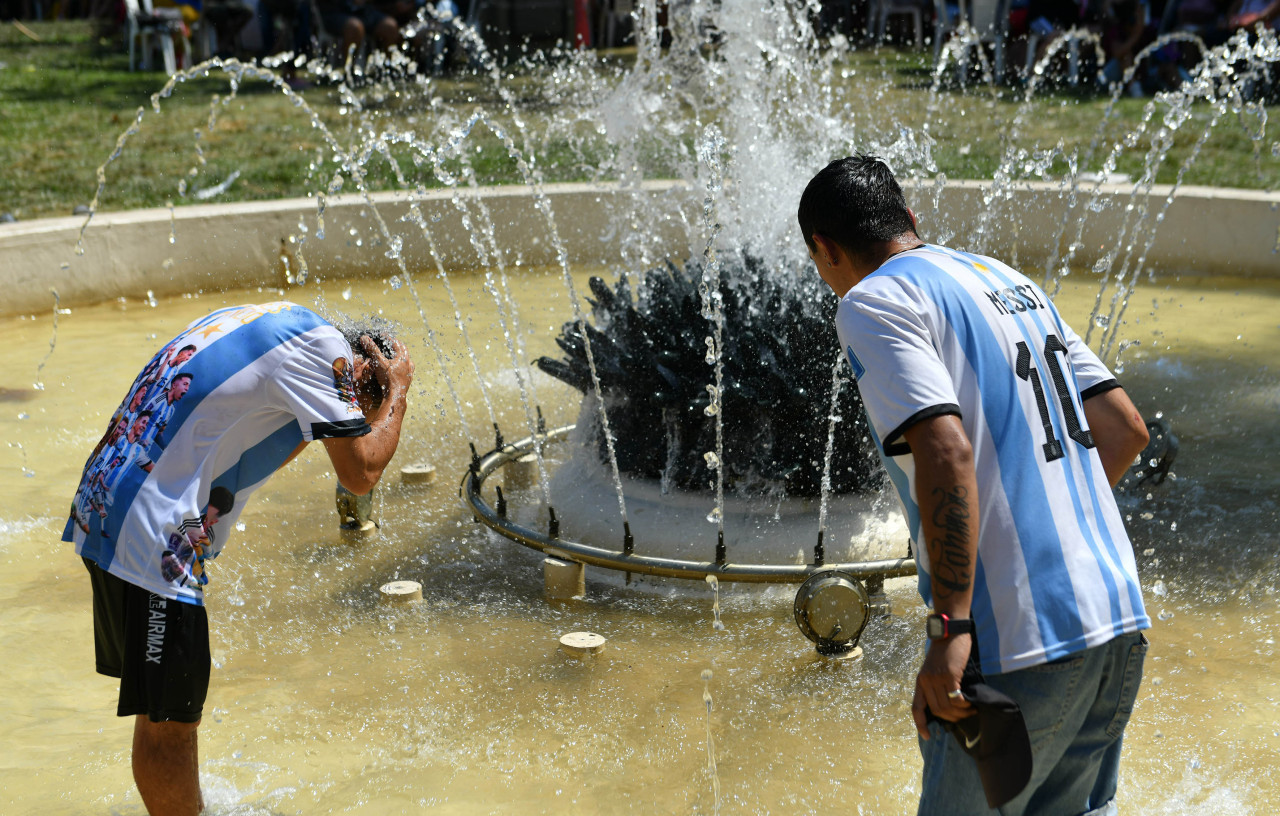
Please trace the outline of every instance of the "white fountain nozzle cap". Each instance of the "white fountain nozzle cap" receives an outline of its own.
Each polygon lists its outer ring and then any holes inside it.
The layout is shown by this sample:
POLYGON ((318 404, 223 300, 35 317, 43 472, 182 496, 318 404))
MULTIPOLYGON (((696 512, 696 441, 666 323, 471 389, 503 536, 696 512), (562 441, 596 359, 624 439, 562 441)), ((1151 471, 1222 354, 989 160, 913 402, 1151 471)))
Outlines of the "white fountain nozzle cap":
POLYGON ((559 640, 560 650, 566 654, 575 657, 583 657, 597 655, 602 652, 608 640, 602 636, 592 632, 572 632, 562 636, 559 640))
POLYGON ((436 468, 428 463, 416 463, 401 467, 402 484, 425 485, 434 483, 436 478, 436 468))
POLYGON ((380 587, 380 595, 382 602, 391 605, 405 605, 420 602, 423 598, 421 584, 414 581, 403 580, 386 583, 380 587))

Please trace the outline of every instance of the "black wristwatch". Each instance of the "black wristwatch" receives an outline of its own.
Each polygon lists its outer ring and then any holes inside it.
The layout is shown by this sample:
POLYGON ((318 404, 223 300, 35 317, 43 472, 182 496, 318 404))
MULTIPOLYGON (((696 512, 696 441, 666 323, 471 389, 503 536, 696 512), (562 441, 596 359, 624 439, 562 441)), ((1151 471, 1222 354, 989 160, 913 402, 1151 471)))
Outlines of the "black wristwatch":
POLYGON ((961 634, 968 634, 972 635, 976 633, 976 628, 972 619, 954 619, 944 613, 929 614, 926 620, 926 635, 931 640, 938 640, 961 634))

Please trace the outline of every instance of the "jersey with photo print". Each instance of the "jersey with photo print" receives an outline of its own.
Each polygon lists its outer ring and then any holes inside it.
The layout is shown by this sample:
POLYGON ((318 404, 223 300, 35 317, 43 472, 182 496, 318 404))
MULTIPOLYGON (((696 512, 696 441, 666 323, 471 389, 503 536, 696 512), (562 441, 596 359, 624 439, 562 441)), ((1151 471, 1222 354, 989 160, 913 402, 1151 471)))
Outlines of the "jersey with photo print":
POLYGON ((194 321, 157 354, 138 377, 110 425, 132 427, 145 408, 130 413, 129 404, 139 388, 147 389, 152 410, 160 414, 156 426, 142 427, 149 449, 136 437, 98 446, 87 466, 62 539, 74 542, 77 552, 123 580, 164 597, 202 605, 207 562, 221 551, 248 497, 306 441, 366 434, 370 429, 354 398, 352 351, 341 333, 312 310, 287 302, 225 308, 194 321), (160 386, 172 383, 179 367, 189 386, 171 402, 160 386), (94 512, 105 486, 105 513, 94 512))

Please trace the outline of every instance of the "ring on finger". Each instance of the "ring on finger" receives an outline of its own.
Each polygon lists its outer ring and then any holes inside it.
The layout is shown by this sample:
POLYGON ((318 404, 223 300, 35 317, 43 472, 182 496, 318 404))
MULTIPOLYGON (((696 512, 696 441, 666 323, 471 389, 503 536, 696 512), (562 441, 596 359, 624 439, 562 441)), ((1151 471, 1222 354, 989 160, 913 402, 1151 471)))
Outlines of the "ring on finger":
POLYGON ((963 695, 962 691, 958 689, 954 689, 947 693, 947 698, 955 700, 961 699, 963 695))

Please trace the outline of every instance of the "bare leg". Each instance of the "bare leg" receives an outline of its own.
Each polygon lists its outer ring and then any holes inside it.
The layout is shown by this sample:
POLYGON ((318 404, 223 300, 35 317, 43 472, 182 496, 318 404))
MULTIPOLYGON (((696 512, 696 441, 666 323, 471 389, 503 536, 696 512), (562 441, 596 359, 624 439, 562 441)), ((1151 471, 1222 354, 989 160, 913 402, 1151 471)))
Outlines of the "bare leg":
POLYGON ((387 17, 379 22, 374 31, 374 35, 380 47, 386 50, 392 50, 398 47, 402 41, 398 23, 391 17, 387 17))
POLYGON ((342 31, 342 58, 344 62, 349 58, 353 59, 357 55, 365 36, 365 29, 363 23, 354 16, 348 18, 344 24, 342 31))
POLYGON ((134 778, 148 812, 154 816, 195 816, 205 808, 198 779, 197 723, 153 722, 145 715, 138 715, 135 721, 132 762, 134 778))

